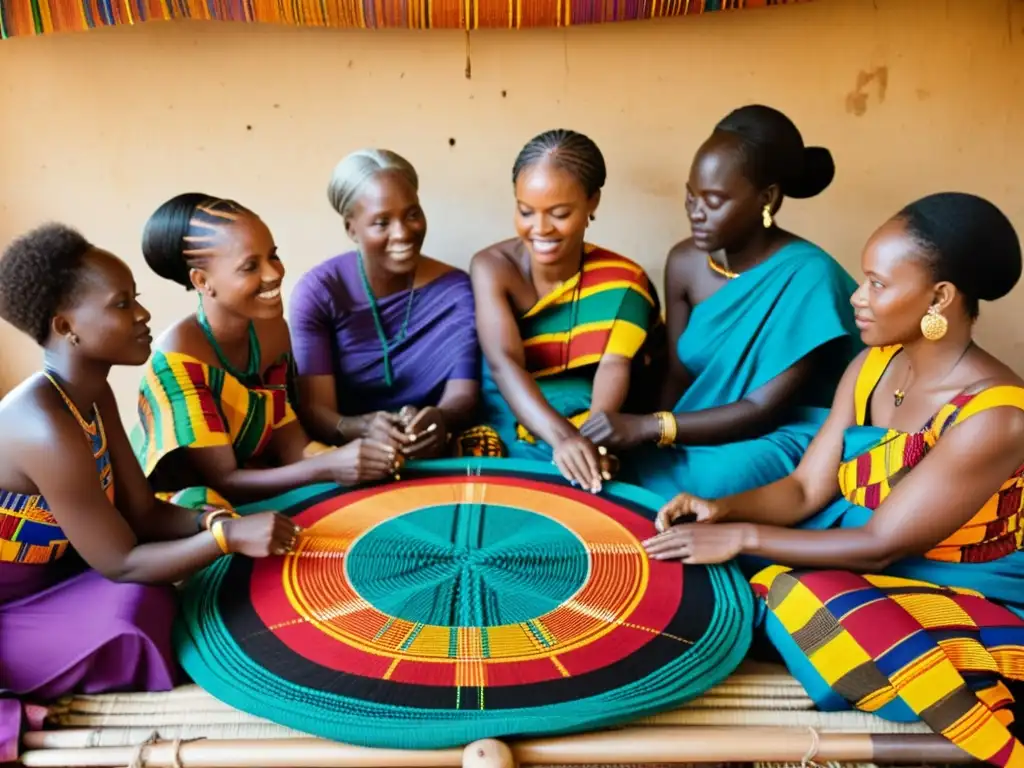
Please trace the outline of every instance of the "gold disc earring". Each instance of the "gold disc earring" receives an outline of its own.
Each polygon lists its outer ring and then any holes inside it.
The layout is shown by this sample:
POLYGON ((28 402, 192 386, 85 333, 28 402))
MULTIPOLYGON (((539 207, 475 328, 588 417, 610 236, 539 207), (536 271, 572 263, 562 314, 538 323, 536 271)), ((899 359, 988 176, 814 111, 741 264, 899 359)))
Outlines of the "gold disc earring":
POLYGON ((948 321, 941 313, 936 306, 932 305, 929 309, 925 316, 921 319, 921 331, 924 338, 930 341, 937 341, 942 339, 946 335, 948 328, 948 321))
POLYGON ((763 221, 763 227, 766 229, 770 229, 773 225, 773 219, 770 204, 766 204, 763 209, 762 213, 763 221))

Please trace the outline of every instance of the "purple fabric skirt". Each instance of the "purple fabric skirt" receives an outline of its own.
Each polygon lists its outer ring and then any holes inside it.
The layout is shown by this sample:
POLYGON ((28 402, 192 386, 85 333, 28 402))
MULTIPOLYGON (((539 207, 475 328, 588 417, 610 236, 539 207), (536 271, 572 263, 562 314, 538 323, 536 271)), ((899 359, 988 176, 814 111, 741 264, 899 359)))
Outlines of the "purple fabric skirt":
POLYGON ((48 701, 70 693, 97 693, 117 691, 158 691, 173 688, 178 675, 171 647, 171 629, 176 608, 174 590, 169 587, 114 583, 92 570, 61 562, 49 565, 0 563, 0 763, 16 759, 23 722, 24 705, 48 701))

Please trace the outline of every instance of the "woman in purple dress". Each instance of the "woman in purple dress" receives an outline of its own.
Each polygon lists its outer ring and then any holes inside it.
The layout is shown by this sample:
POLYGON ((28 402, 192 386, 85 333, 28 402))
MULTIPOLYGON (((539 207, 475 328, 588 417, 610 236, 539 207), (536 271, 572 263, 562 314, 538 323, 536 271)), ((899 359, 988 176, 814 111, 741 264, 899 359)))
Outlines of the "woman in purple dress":
POLYGON ((344 220, 347 234, 358 249, 327 260, 303 276, 292 293, 290 318, 293 352, 299 372, 299 413, 307 429, 315 438, 335 445, 363 437, 383 441, 408 456, 426 458, 444 453, 449 434, 468 424, 479 397, 479 358, 471 284, 467 273, 420 254, 428 225, 418 197, 418 174, 407 160, 388 150, 368 149, 351 153, 336 166, 327 192, 332 205, 344 220))
POLYGON ((44 368, 0 400, 0 520, 0 763, 16 759, 24 712, 39 712, 24 702, 44 701, 69 693, 169 689, 175 681, 170 634, 175 605, 172 587, 166 586, 184 578, 230 551, 256 558, 288 550, 298 530, 283 516, 268 512, 241 518, 225 510, 192 511, 157 500, 134 456, 107 379, 113 365, 142 365, 150 354, 149 314, 139 303, 131 270, 115 256, 95 247, 72 229, 51 223, 14 241, 0 259, 0 317, 34 338, 44 349, 44 368))

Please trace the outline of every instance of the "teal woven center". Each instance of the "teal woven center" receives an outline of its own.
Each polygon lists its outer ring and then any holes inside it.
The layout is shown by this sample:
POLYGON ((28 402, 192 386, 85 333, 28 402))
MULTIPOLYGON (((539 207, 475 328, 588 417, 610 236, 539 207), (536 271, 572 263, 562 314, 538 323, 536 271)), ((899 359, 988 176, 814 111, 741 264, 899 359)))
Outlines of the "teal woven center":
POLYGON ((575 593, 586 581, 589 564, 588 554, 581 541, 565 527, 545 516, 513 507, 466 504, 427 507, 391 519, 373 528, 357 541, 345 559, 349 581, 363 598, 388 615, 414 622, 448 626, 490 626, 523 622, 551 611, 575 593))

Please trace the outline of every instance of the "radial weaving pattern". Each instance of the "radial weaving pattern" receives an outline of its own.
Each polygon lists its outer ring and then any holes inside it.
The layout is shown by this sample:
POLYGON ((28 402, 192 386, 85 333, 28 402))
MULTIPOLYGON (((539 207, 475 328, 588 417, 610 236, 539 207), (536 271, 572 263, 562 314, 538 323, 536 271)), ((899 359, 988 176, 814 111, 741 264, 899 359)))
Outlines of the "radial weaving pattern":
POLYGON ((346 492, 334 486, 314 486, 265 503, 292 517, 304 530, 293 555, 256 561, 225 557, 189 582, 175 638, 182 663, 198 684, 237 708, 316 735, 362 745, 413 748, 448 747, 488 736, 563 733, 612 724, 678 705, 724 679, 740 662, 749 644, 753 597, 735 566, 696 567, 648 560, 639 542, 651 534, 658 500, 641 489, 612 482, 599 497, 571 488, 545 466, 511 460, 433 461, 407 470, 401 482, 346 492))

